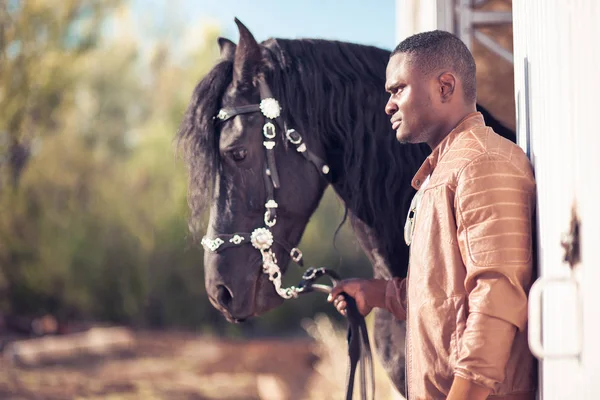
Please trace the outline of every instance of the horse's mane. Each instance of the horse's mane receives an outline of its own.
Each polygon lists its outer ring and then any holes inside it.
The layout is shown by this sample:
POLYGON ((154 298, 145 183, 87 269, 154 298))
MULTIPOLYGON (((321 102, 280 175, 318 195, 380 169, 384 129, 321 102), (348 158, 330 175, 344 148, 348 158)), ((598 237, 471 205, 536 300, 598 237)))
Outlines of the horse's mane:
POLYGON ((326 40, 288 40, 276 39, 262 43, 267 48, 264 57, 267 61, 264 73, 275 95, 284 106, 284 119, 299 131, 312 135, 319 135, 317 140, 324 144, 327 151, 327 162, 333 166, 333 171, 343 171, 343 177, 332 176, 332 182, 336 190, 346 201, 346 207, 383 237, 390 237, 385 227, 390 225, 388 220, 396 221, 400 231, 412 193, 410 182, 414 174, 430 150, 425 146, 402 145, 397 141, 384 108, 388 96, 384 90, 386 66, 390 56, 390 52, 374 47, 326 40))
MULTIPOLYGON (((342 171, 340 175, 330 177, 335 189, 346 201, 346 207, 388 241, 398 240, 385 227, 390 225, 388 221, 396 221, 400 230, 405 217, 407 202, 411 196, 410 181, 428 152, 426 146, 400 145, 383 110, 388 97, 384 90, 385 70, 390 53, 379 48, 335 41, 270 39, 262 43, 263 63, 260 70, 283 109, 283 119, 304 135, 309 145, 318 141, 327 149, 326 160, 334 171, 342 171)), ((192 223, 200 217, 204 204, 211 202, 211 184, 219 167, 218 134, 214 128, 212 117, 219 110, 221 98, 232 77, 232 61, 220 61, 202 80, 196 88, 178 135, 190 170, 190 187, 189 200, 192 211, 192 223)))

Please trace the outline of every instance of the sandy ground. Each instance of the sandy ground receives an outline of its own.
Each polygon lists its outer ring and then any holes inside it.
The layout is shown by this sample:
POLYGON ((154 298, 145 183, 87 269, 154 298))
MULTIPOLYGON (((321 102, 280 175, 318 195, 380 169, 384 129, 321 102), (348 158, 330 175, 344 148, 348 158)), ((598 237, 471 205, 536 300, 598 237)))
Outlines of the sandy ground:
POLYGON ((305 399, 305 388, 318 360, 314 342, 307 340, 224 341, 179 333, 136 333, 136 346, 134 350, 117 356, 79 359, 57 365, 24 368, 16 366, 6 360, 0 360, 0 399, 229 399, 305 399))
MULTIPOLYGON (((111 338, 121 337, 134 345, 121 348, 119 353, 113 352, 92 356, 63 357, 62 353, 52 365, 31 363, 29 367, 16 365, 8 355, 15 354, 8 345, 0 358, 0 400, 12 399, 105 399, 114 400, 145 399, 186 400, 338 400, 345 397, 345 383, 348 363, 345 328, 336 325, 325 316, 319 315, 314 319, 304 320, 303 327, 310 337, 305 339, 272 339, 241 341, 223 340, 186 333, 170 332, 132 332, 123 328, 101 330, 111 338)), ((384 400, 402 400, 379 363, 375 362, 376 398, 384 400)), ((90 329, 85 343, 97 345, 102 342, 102 335, 95 337, 90 329)), ((68 339, 75 344, 77 336, 72 334, 68 339)), ((354 398, 359 399, 359 391, 357 386, 354 398)))

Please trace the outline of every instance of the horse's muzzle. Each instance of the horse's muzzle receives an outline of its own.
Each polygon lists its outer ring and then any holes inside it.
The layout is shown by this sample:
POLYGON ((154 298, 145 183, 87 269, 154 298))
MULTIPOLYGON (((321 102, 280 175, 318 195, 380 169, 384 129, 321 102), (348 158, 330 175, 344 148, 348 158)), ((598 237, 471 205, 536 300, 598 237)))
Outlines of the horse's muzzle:
POLYGON ((231 290, 225 285, 220 284, 216 286, 216 294, 214 297, 209 294, 209 300, 218 311, 225 317, 228 322, 235 323, 241 323, 254 315, 236 315, 232 312, 233 302, 233 296, 231 290))

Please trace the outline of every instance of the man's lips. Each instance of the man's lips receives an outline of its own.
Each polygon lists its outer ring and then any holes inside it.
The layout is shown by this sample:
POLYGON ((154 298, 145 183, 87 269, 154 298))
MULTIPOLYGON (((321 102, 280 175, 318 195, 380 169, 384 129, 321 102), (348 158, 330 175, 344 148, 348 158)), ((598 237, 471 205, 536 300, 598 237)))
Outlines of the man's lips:
POLYGON ((393 121, 392 124, 392 128, 393 130, 397 130, 400 125, 402 121, 400 120, 396 120, 398 121, 393 121))

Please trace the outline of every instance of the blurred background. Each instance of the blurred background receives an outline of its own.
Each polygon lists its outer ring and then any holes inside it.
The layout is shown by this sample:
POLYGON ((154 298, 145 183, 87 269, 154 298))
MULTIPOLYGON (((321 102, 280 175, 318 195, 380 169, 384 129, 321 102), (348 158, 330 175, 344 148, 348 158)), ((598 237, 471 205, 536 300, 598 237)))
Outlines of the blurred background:
MULTIPOLYGON (((0 367, 0 398, 207 398, 341 398, 346 366, 343 322, 319 294, 291 301, 263 316, 239 325, 228 324, 210 304, 204 290, 202 252, 187 234, 186 171, 175 150, 174 137, 194 87, 218 58, 217 36, 238 40, 233 18, 237 16, 261 42, 269 37, 318 37, 380 46, 389 50, 394 47, 394 0, 378 1, 378 8, 365 1, 312 0, 303 2, 222 0, 0 0, 0 349, 4 352, 0 367), (306 387, 322 387, 322 393, 308 393, 306 387), (306 385, 307 379, 321 379, 317 385, 306 385), (300 385, 292 396, 292 381, 300 385)), ((345 277, 370 275, 371 269, 346 225, 334 240, 334 233, 343 218, 343 206, 329 190, 299 244, 309 265, 334 267, 345 277)), ((289 285, 297 283, 302 271, 291 269, 284 282, 289 285)), ((379 393, 384 398, 392 393, 382 386, 379 393)))

